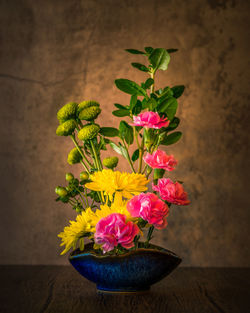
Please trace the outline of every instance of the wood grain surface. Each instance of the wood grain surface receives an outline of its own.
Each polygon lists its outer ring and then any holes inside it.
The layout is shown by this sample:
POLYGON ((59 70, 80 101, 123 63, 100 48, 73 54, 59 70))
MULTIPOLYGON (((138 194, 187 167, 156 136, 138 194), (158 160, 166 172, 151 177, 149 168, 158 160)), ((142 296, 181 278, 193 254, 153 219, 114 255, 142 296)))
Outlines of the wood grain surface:
POLYGON ((250 284, 250 269, 243 268, 239 269, 233 268, 178 268, 171 275, 152 287, 149 293, 137 295, 119 295, 97 294, 95 285, 82 277, 70 266, 0 266, 1 289, 0 294, 0 313, 22 312, 29 313, 62 313, 66 312, 73 313, 128 313, 147 313, 151 312, 158 313, 186 312, 195 313, 209 313, 213 312, 226 313, 235 312, 245 313, 249 312, 250 284))

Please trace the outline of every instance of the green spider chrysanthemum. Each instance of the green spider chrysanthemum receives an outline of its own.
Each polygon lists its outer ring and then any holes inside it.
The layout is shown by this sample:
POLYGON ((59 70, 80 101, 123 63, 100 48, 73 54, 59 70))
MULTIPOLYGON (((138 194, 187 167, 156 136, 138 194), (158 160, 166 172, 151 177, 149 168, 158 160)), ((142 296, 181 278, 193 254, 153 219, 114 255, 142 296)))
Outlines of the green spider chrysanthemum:
POLYGON ((70 102, 63 106, 57 113, 57 117, 60 123, 62 123, 68 120, 73 119, 74 119, 77 111, 78 105, 78 104, 74 102, 70 102))
POLYGON ((73 148, 69 153, 68 155, 68 159, 67 160, 70 165, 72 165, 78 163, 82 160, 82 157, 77 148, 73 148))
POLYGON ((67 136, 71 135, 74 131, 77 125, 76 126, 76 121, 72 119, 70 120, 68 120, 64 122, 57 127, 56 134, 59 136, 67 136))
POLYGON ((79 113, 78 117, 80 120, 84 120, 89 121, 96 119, 101 112, 101 109, 97 106, 90 106, 92 107, 85 108, 79 113))
POLYGON ((111 169, 115 168, 117 165, 119 160, 118 157, 106 157, 108 158, 104 158, 103 161, 103 165, 108 168, 111 169))
POLYGON ((84 141, 92 139, 97 136, 98 133, 100 129, 99 125, 95 124, 89 124, 85 126, 78 132, 78 137, 79 139, 84 141))

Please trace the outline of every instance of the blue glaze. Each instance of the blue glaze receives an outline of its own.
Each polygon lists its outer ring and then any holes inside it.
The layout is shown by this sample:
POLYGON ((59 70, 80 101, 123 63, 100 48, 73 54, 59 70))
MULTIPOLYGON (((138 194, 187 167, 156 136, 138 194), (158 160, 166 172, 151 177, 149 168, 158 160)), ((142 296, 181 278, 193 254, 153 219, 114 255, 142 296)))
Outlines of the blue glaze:
MULTIPOLYGON (((180 264, 181 260, 176 254, 164 249, 159 250, 151 248, 139 248, 141 249, 130 251, 125 254, 116 256, 104 255, 96 255, 94 251, 89 251, 78 254, 74 250, 70 255, 69 260, 75 269, 83 276, 96 284, 98 290, 113 292, 135 292, 148 290, 151 285, 159 281, 170 273, 180 264)), ((91 243, 85 247, 87 248, 91 247, 91 243)))

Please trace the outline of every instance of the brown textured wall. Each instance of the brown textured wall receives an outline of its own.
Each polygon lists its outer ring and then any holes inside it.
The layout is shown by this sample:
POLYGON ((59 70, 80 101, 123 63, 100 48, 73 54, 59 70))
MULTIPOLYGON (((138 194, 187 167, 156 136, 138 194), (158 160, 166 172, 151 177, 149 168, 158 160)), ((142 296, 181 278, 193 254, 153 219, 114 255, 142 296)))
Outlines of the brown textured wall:
MULTIPOLYGON (((158 233, 155 242, 173 250, 184 258, 184 265, 203 266, 248 266, 250 259, 248 240, 250 222, 248 185, 249 173, 249 120, 248 93, 249 73, 247 60, 249 55, 249 6, 246 1, 200 1, 128 0, 82 1, 70 0, 40 1, 22 0, 8 1, 0 0, 0 31, 1 145, 1 168, 0 263, 65 264, 68 259, 59 256, 59 242, 56 236, 74 215, 71 209, 55 202, 54 185, 63 184, 65 171, 77 172, 82 168, 66 165, 66 154, 72 146, 71 141, 55 136, 55 130, 57 125, 56 114, 59 107, 70 100, 79 101, 93 98, 101 103, 103 111, 99 121, 103 126, 118 125, 118 121, 110 113, 114 102, 126 104, 129 98, 116 89, 113 82, 115 78, 133 78, 137 81, 144 79, 144 74, 130 67, 129 63, 140 59, 124 52, 125 47, 141 49, 145 46, 179 48, 179 52, 173 55, 168 71, 160 74, 157 81, 159 85, 186 84, 186 93, 181 99, 178 114, 182 121, 180 128, 184 133, 183 139, 177 144, 169 147, 167 151, 174 154, 179 161, 178 169, 170 176, 183 180, 192 200, 192 206, 171 209, 168 229, 158 233)), ((121 169, 129 169, 123 163, 121 169)))

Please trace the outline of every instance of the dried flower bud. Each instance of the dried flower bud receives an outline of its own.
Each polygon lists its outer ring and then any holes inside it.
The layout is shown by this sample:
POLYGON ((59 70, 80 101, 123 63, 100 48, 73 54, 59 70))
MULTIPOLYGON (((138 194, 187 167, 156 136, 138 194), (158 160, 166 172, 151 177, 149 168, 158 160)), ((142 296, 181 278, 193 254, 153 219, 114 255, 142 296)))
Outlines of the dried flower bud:
POLYGON ((72 165, 78 163, 82 160, 82 157, 77 148, 73 148, 69 153, 68 155, 68 159, 67 160, 70 165, 72 165))
POLYGON ((61 124, 57 127, 56 134, 59 136, 67 136, 71 135, 74 131, 77 125, 76 126, 76 121, 72 119, 71 120, 67 120, 67 121, 61 124))
POLYGON ((79 139, 84 141, 92 139, 97 136, 98 133, 100 129, 99 125, 95 124, 87 124, 89 125, 85 125, 78 133, 78 137, 79 139))
POLYGON ((71 173, 66 173, 66 177, 65 175, 66 181, 68 181, 69 182, 73 180, 74 179, 74 175, 71 173))
POLYGON ((83 181, 88 180, 89 176, 90 175, 86 172, 84 171, 80 173, 80 180, 83 181))
POLYGON ((80 120, 84 120, 89 121, 93 120, 97 118, 101 111, 101 109, 97 106, 93 106, 86 108, 81 111, 78 116, 80 120))
POLYGON ((103 161, 103 165, 108 168, 111 169, 115 168, 117 165, 119 160, 118 157, 106 157, 108 158, 104 158, 103 161))
POLYGON ((64 197, 67 196, 67 190, 63 187, 57 186, 55 189, 56 194, 60 196, 60 197, 64 197))
POLYGON ((60 123, 62 123, 70 119, 74 119, 77 111, 78 105, 78 104, 74 102, 70 102, 63 106, 57 113, 57 117, 60 123))

